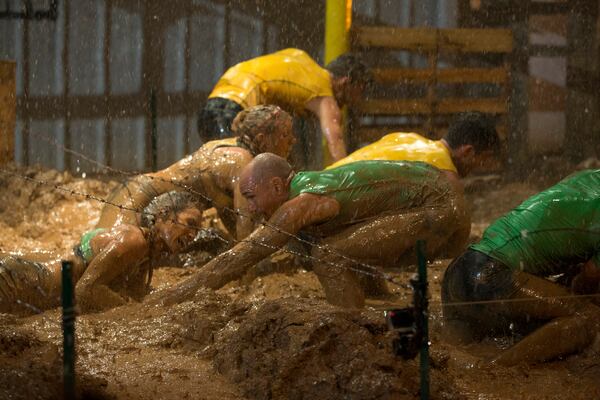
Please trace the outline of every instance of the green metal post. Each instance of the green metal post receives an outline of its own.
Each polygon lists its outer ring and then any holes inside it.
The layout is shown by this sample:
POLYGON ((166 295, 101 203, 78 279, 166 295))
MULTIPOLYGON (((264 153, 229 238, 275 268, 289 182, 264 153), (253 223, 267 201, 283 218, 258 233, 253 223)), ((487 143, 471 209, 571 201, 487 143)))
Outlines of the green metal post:
POLYGON ((426 242, 422 240, 417 240, 417 247, 418 271, 418 287, 420 294, 418 297, 420 304, 415 306, 421 311, 417 317, 421 320, 416 323, 421 326, 422 340, 420 354, 420 398, 423 400, 429 399, 429 349, 428 326, 428 309, 427 290, 428 286, 427 279, 427 263, 425 250, 426 248, 426 242))
POLYGON ((74 297, 72 273, 72 263, 69 261, 62 261, 62 291, 61 295, 62 305, 63 329, 63 372, 64 394, 64 399, 69 400, 75 399, 75 318, 74 297))

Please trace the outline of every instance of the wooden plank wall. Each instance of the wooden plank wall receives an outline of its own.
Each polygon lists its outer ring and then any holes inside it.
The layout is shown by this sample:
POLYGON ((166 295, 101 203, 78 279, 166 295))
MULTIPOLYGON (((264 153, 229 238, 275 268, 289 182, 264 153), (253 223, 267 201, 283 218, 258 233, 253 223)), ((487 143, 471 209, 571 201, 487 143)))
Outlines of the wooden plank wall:
POLYGON ((0 61, 0 166, 14 160, 14 136, 16 116, 16 95, 15 74, 16 66, 15 62, 9 61, 0 61))
MULTIPOLYGON (((477 111, 505 117, 509 112, 508 97, 511 80, 508 56, 513 50, 513 33, 507 29, 466 29, 402 28, 378 26, 353 27, 353 48, 368 54, 373 51, 374 77, 383 97, 377 97, 366 100, 355 110, 360 115, 367 115, 375 117, 419 117, 423 122, 417 131, 436 137, 441 137, 453 115, 467 111, 477 111), (401 51, 422 56, 427 59, 427 65, 421 68, 390 65, 377 67, 378 58, 385 52, 401 51), (399 86, 425 89, 418 96, 398 97, 386 95, 386 88, 399 86), (464 89, 471 84, 492 86, 500 89, 492 96, 471 95, 464 89), (499 62, 474 66, 462 62, 473 57, 483 59, 490 56, 499 62), (459 88, 458 95, 449 95, 448 86, 459 88)), ((375 125, 363 126, 355 123, 355 142, 367 142, 375 140, 391 130, 411 130, 410 126, 380 126, 375 125)), ((499 126, 499 131, 506 132, 506 126, 499 126)))

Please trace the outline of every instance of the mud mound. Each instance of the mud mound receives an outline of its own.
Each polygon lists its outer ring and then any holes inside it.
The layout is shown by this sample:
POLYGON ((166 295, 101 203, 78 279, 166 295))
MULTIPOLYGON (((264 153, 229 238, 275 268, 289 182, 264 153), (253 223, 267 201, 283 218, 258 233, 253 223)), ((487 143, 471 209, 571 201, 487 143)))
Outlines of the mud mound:
MULTIPOLYGON (((257 307, 247 308, 243 314, 230 320, 225 328, 214 334, 214 343, 207 348, 206 353, 212 358, 217 371, 226 376, 242 390, 247 397, 255 399, 298 399, 302 398, 319 399, 345 398, 354 399, 412 399, 418 396, 419 387, 417 366, 415 362, 405 362, 394 357, 386 337, 386 328, 380 314, 372 312, 354 312, 341 310, 312 299, 282 299, 265 302, 257 307)), ((439 398, 454 396, 453 388, 440 375, 432 392, 439 398)))
MULTIPOLYGON (((62 399, 62 357, 55 345, 40 340, 31 331, 17 327, 0 330, 0 399, 62 399)), ((104 392, 107 384, 104 380, 83 375, 77 377, 78 381, 77 388, 79 398, 92 399, 114 399, 104 392)), ((2 317, 0 322, 4 322, 2 317)))
POLYGON ((7 251, 27 250, 51 250, 69 248, 75 243, 82 232, 93 226, 102 206, 100 202, 86 199, 61 190, 57 190, 56 186, 78 193, 92 195, 98 198, 105 198, 117 182, 104 182, 100 180, 75 178, 70 173, 53 170, 44 170, 38 167, 23 167, 9 165, 4 167, 0 173, 0 232, 0 248, 7 251), (23 239, 17 246, 14 242, 15 235, 23 239), (28 181, 27 178, 35 180, 43 183, 28 181))

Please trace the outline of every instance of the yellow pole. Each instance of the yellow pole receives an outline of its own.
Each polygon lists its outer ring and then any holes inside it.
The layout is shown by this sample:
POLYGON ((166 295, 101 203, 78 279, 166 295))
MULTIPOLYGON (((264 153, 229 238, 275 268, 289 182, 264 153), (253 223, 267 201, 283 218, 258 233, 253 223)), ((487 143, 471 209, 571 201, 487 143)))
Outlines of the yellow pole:
MULTIPOLYGON (((326 7, 325 42, 325 62, 326 64, 349 50, 349 37, 348 33, 351 25, 352 11, 352 0, 327 0, 326 7)), ((327 144, 325 138, 323 138, 323 160, 324 166, 331 164, 332 160, 328 150, 327 144)))
POLYGON ((351 18, 352 0, 327 0, 326 7, 325 45, 325 63, 327 64, 338 56, 348 51, 349 47, 348 31, 351 24, 351 18))

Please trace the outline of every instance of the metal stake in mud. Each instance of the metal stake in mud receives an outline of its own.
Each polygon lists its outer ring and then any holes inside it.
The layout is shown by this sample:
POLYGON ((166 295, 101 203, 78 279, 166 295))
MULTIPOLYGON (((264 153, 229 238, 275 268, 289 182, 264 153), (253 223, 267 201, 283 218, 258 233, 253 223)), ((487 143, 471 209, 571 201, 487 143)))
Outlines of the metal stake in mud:
POLYGON ((156 92, 153 87, 150 92, 150 104, 151 126, 151 165, 152 171, 157 171, 158 167, 158 148, 157 125, 157 105, 156 92))
POLYGON ((420 355, 420 361, 421 399, 429 399, 429 350, 428 327, 428 306, 427 291, 428 287, 427 276, 427 262, 425 252, 426 242, 422 240, 418 240, 416 246, 418 262, 418 281, 410 280, 414 290, 414 303, 416 314, 416 331, 421 332, 420 355))
POLYGON ((75 319, 74 298, 72 272, 72 263, 68 261, 62 261, 62 290, 61 294, 63 323, 63 372, 64 394, 64 399, 69 400, 75 399, 75 319))
POLYGON ((413 288, 413 306, 405 308, 386 311, 386 318, 389 328, 397 332, 398 336, 392 343, 395 354, 406 359, 413 359, 420 353, 420 379, 421 383, 420 394, 420 399, 429 399, 429 342, 428 333, 427 264, 425 252, 426 245, 425 241, 419 240, 416 244, 416 249, 418 265, 418 277, 410 279, 410 283, 413 288))

